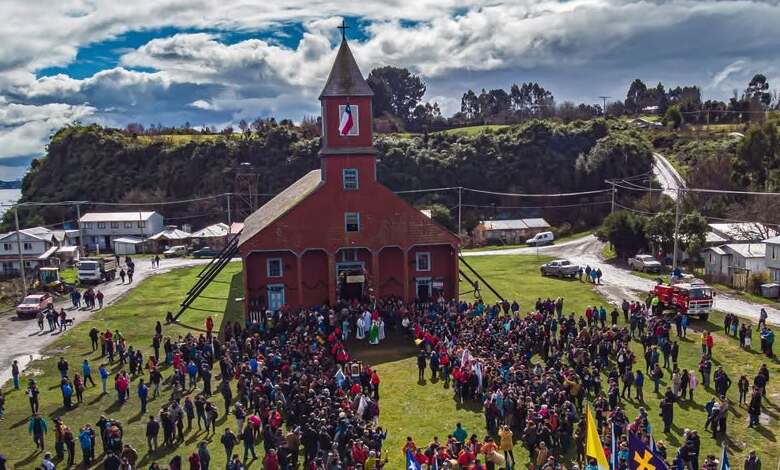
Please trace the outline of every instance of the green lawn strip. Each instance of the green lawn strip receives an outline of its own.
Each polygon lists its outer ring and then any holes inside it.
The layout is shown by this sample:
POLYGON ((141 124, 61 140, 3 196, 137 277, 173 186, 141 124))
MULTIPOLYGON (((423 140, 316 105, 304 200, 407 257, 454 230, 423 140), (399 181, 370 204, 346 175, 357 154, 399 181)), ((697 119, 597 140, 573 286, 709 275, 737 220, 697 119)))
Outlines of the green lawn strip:
MULTIPOLYGON (((138 379, 132 380, 130 400, 121 407, 117 402, 110 378, 108 395, 100 396, 97 370, 101 362, 98 354, 90 353, 88 332, 91 328, 119 330, 127 339, 129 345, 143 349, 145 358, 151 353, 151 339, 156 321, 164 319, 166 310, 176 312, 185 292, 193 285, 202 267, 193 267, 151 277, 115 304, 97 313, 89 320, 81 323, 71 331, 57 339, 44 353, 49 358, 32 362, 25 373, 34 376, 40 387, 41 411, 49 422, 50 430, 46 440, 47 450, 53 451, 52 419, 61 415, 66 424, 76 431, 85 423, 94 424, 101 414, 118 419, 124 424, 125 440, 138 450, 143 459, 138 468, 157 459, 164 464, 172 457, 174 449, 157 453, 152 458, 146 457, 145 420, 139 413, 140 407, 136 393, 138 379), (88 387, 85 393, 85 403, 67 412, 63 409, 56 363, 59 356, 64 356, 69 362, 72 374, 81 370, 81 363, 85 358, 90 361, 98 388, 88 387)), ((165 326, 164 334, 173 338, 186 334, 192 326, 196 335, 204 326, 204 320, 209 314, 213 317, 216 325, 220 325, 225 315, 236 318, 241 305, 233 300, 241 295, 240 264, 231 263, 180 318, 181 325, 165 326)), ((33 443, 27 432, 27 424, 30 410, 24 391, 14 391, 8 383, 2 390, 7 394, 5 419, 0 425, 0 450, 16 468, 32 468, 40 464, 43 455, 35 452, 33 443)), ((190 433, 186 444, 174 450, 185 458, 201 438, 190 433)), ((221 446, 211 445, 215 468, 225 465, 221 446)), ((150 403, 148 412, 156 413, 170 392, 166 389, 160 397, 150 403)), ((162 373, 166 378, 170 376, 170 371, 166 370, 162 373)), ((224 423, 224 417, 220 417, 220 425, 224 423)), ((220 396, 219 405, 221 411, 222 401, 220 396)))

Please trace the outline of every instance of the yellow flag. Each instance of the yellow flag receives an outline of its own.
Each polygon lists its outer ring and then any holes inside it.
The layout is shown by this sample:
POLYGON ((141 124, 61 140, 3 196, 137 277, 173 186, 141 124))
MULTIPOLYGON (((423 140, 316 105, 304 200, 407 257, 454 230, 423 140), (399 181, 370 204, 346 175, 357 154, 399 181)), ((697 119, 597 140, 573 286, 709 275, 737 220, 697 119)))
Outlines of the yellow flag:
POLYGON ((609 465, 605 454, 604 449, 598 434, 597 427, 588 404, 586 404, 586 456, 596 460, 599 470, 609 470, 609 465))

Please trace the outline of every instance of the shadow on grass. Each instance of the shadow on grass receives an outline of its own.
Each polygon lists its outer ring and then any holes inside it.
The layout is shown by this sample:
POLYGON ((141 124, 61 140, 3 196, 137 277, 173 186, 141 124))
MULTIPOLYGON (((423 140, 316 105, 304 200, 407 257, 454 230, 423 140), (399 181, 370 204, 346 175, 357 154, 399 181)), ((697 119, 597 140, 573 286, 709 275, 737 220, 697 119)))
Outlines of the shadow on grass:
POLYGON ((34 460, 35 461, 37 457, 42 455, 42 451, 37 449, 29 455, 23 459, 15 463, 15 464, 17 468, 27 466, 25 465, 32 464, 34 460))

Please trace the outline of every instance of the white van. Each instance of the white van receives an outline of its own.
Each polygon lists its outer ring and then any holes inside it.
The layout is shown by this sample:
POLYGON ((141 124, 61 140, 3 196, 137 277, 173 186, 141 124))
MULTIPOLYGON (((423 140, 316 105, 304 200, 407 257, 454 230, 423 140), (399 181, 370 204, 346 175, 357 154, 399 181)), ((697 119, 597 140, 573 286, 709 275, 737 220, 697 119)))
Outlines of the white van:
POLYGON ((554 240, 554 234, 550 230, 545 232, 541 232, 536 234, 533 238, 526 240, 526 244, 530 246, 541 246, 545 245, 552 244, 554 240))

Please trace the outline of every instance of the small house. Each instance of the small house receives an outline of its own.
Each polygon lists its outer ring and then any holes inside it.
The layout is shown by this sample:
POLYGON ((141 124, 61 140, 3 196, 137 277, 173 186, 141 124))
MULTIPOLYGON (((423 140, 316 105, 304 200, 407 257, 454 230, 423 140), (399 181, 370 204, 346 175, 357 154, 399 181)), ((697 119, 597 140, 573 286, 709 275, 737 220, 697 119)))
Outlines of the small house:
POLYGON ((143 253, 145 252, 146 242, 144 239, 136 237, 121 237, 113 240, 114 248, 114 253, 118 255, 131 255, 143 253))
POLYGON ((747 281, 750 275, 765 272, 767 268, 766 261, 766 245, 762 243, 731 243, 705 249, 703 253, 705 264, 705 274, 717 282, 727 283, 733 287, 744 289, 747 285, 747 281))
POLYGON ((179 229, 174 225, 167 226, 161 231, 151 236, 146 239, 149 245, 149 250, 154 253, 161 253, 165 250, 173 246, 189 246, 192 237, 191 233, 179 229))
POLYGON ((230 232, 230 226, 223 223, 218 223, 206 227, 191 234, 193 245, 197 247, 208 247, 215 250, 221 250, 226 246, 230 232))
POLYGON ((488 220, 480 222, 474 230, 474 241, 476 245, 493 244, 518 244, 524 242, 538 233, 550 230, 551 226, 544 218, 528 218, 526 219, 496 220, 488 220))
POLYGON ((769 274, 770 281, 776 283, 780 283, 780 236, 776 236, 765 240, 766 248, 765 253, 766 251, 765 261, 769 274))

